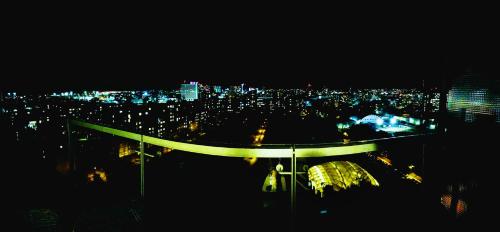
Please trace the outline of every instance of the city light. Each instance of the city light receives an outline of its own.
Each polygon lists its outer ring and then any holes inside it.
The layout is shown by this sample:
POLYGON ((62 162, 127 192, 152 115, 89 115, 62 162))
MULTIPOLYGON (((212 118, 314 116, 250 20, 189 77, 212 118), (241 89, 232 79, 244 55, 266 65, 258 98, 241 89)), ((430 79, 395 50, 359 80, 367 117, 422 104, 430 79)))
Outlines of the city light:
POLYGON ((422 184, 422 177, 421 177, 415 173, 413 172, 411 172, 407 174, 403 177, 409 180, 415 181, 415 182, 420 184, 421 182, 422 184))
POLYGON ((106 172, 101 168, 97 168, 95 166, 92 170, 87 173, 87 180, 89 183, 92 182, 100 181, 101 182, 107 182, 108 180, 106 172))
POLYGON ((392 166, 392 162, 388 157, 382 156, 378 156, 377 159, 378 160, 382 162, 383 163, 388 166, 392 166))
POLYGON ((406 132, 414 130, 412 129, 414 128, 404 125, 394 125, 392 126, 391 126, 379 128, 378 129, 385 132, 391 133, 406 132))
POLYGON ((196 131, 198 128, 198 123, 196 122, 191 122, 189 125, 189 129, 192 131, 196 131))
MULTIPOLYGON (((267 176, 266 177, 262 187, 262 191, 265 192, 277 192, 279 183, 278 180, 278 172, 275 170, 271 170, 267 176)), ((281 188, 284 190, 284 187, 281 188)), ((281 182, 284 183, 284 181, 281 182)), ((283 180, 283 175, 282 178, 283 180)))
POLYGON ((28 123, 28 127, 35 130, 37 129, 37 122, 35 121, 31 121, 28 123))
POLYGON ((118 157, 121 158, 134 154, 135 150, 130 144, 124 143, 120 143, 119 146, 118 153, 118 157))
POLYGON ((446 194, 442 196, 441 197, 441 203, 446 209, 450 209, 451 205, 452 197, 450 194, 446 194))
POLYGON ((250 164, 250 166, 256 165, 255 164, 257 161, 257 157, 247 157, 243 159, 250 164))
MULTIPOLYGON (((211 185, 210 180, 218 181, 220 173, 227 173, 220 180, 231 185, 230 189, 243 199, 254 198, 257 205, 281 214, 282 202, 297 201, 299 216, 311 212, 317 217, 330 217, 334 221, 346 206, 332 203, 355 201, 366 196, 376 196, 373 200, 385 203, 391 196, 378 199, 388 189, 394 189, 397 196, 399 188, 422 189, 422 177, 415 174, 423 170, 420 147, 413 144, 413 137, 432 132, 441 121, 437 112, 420 110, 423 105, 432 109, 439 101, 423 102, 422 89, 362 89, 358 88, 332 89, 318 85, 313 88, 273 88, 269 86, 259 89, 245 84, 214 86, 185 81, 174 86, 158 86, 162 89, 124 91, 84 91, 62 92, 40 96, 1 96, 5 103, 0 108, 1 119, 13 143, 30 148, 25 153, 52 171, 90 183, 79 187, 86 192, 109 190, 138 199, 139 186, 142 194, 146 185, 146 196, 163 198, 165 194, 154 194, 154 189, 174 184, 168 191, 179 191, 178 203, 195 207, 205 200, 191 203, 189 197, 196 198, 206 190, 217 191, 217 185, 211 185), (204 189, 188 194, 181 194, 191 182, 203 182, 204 189), (253 189, 231 188, 242 183, 253 189), (130 185, 134 189, 119 192, 130 185), (172 182, 169 177, 184 179, 172 182), (310 209, 303 208, 304 204, 311 204, 310 209), (371 187, 385 185, 380 190, 371 187), (181 187, 175 183, 189 183, 181 187), (186 172, 195 179, 186 178, 186 172), (390 152, 390 157, 382 155, 390 152)), ((452 210, 466 212, 469 202, 454 200, 449 203, 452 210)), ((214 206, 220 203, 222 198, 213 200, 214 206)), ((234 202, 235 208, 245 207, 234 202)), ((439 149, 425 149, 429 153, 439 149)), ((426 176, 432 176, 426 169, 426 176)))

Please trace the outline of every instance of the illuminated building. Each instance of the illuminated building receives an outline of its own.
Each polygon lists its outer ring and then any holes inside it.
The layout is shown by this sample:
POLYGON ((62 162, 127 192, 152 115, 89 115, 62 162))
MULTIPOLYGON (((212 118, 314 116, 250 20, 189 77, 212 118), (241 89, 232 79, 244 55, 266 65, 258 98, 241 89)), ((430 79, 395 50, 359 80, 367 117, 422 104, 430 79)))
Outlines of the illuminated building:
POLYGON ((118 151, 119 157, 120 158, 127 156, 132 155, 135 151, 131 145, 129 144, 124 143, 120 143, 118 151))
POLYGON ((221 93, 222 91, 222 90, 221 86, 214 86, 214 92, 217 93, 221 93))
POLYGON ((376 159, 380 161, 386 165, 388 166, 392 166, 392 162, 388 157, 384 156, 378 156, 376 159))
POLYGON ((403 177, 406 179, 414 181, 419 184, 422 183, 423 179, 420 176, 413 172, 407 174, 403 177))
POLYGON ((246 92, 245 85, 244 83, 241 84, 240 93, 243 94, 246 92))
POLYGON ((198 99, 198 83, 196 82, 192 82, 189 84, 181 84, 181 88, 180 91, 181 95, 181 99, 188 101, 193 101, 198 99))
POLYGON ((373 186, 379 186, 378 181, 373 177, 365 170, 361 167, 355 163, 347 161, 334 161, 311 167, 308 171, 309 180, 316 194, 318 190, 323 198, 323 193, 326 186, 332 186, 335 191, 339 191, 348 189, 352 186, 359 186, 363 182, 367 183, 373 186))
POLYGON ((376 115, 370 115, 366 116, 360 120, 359 119, 359 123, 368 123, 380 125, 383 124, 383 119, 376 115))
POLYGON ((90 182, 94 182, 98 181, 99 182, 107 182, 107 175, 105 171, 101 168, 97 169, 99 168, 94 167, 94 169, 88 172, 87 175, 87 180, 90 184, 90 182))
POLYGON ((28 127, 33 129, 36 130, 37 128, 37 121, 29 121, 28 126, 28 127))
MULTIPOLYGON (((390 133, 409 132, 415 128, 411 125, 416 125, 416 126, 420 125, 421 121, 420 119, 410 118, 405 118, 403 117, 386 115, 382 117, 375 115, 368 115, 360 120, 355 120, 351 119, 357 124, 370 124, 374 125, 377 131, 382 131, 390 133), (406 125, 398 123, 402 120, 406 125)), ((354 116, 350 118, 355 118, 354 116)))
POLYGON ((456 80, 448 94, 447 99, 447 108, 450 113, 461 120, 467 122, 473 122, 477 120, 478 116, 484 116, 495 117, 496 122, 500 122, 500 97, 498 94, 498 88, 500 85, 497 80, 495 84, 493 80, 488 80, 477 75, 468 73, 456 80))
POLYGON ((262 191, 265 192, 276 192, 279 190, 279 186, 281 186, 281 191, 286 191, 286 184, 284 176, 279 176, 278 175, 278 173, 276 170, 272 170, 266 177, 266 178, 262 187, 262 191), (280 181, 281 182, 278 182, 278 178, 279 177, 280 181))

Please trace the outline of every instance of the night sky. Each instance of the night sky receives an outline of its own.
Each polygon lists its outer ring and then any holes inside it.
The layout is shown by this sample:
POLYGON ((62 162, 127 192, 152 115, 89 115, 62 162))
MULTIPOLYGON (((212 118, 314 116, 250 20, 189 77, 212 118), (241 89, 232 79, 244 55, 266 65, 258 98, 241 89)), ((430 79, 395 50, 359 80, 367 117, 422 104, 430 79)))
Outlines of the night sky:
POLYGON ((30 21, 22 27, 13 27, 11 52, 8 53, 7 70, 0 85, 3 90, 34 91, 91 89, 113 90, 126 89, 154 89, 171 88, 183 81, 195 80, 212 84, 227 85, 245 83, 256 86, 277 87, 302 87, 310 83, 315 87, 345 88, 420 87, 424 79, 429 86, 438 85, 442 77, 451 78, 469 68, 494 77, 496 60, 491 58, 496 56, 485 40, 485 36, 472 31, 473 27, 462 26, 453 32, 448 32, 441 29, 415 25, 403 27, 365 21, 358 24, 309 24, 285 25, 277 22, 241 25, 237 23, 214 24, 199 22, 188 24, 172 24, 159 28, 155 26, 118 24, 113 22, 72 24, 59 21, 54 24, 46 24, 30 21))

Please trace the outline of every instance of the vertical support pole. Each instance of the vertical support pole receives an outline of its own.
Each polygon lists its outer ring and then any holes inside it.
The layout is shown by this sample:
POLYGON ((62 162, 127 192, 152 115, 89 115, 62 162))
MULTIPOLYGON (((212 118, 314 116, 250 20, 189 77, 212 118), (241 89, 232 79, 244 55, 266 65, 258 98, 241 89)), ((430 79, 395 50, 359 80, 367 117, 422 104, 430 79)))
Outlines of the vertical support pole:
POLYGON ((296 159, 295 148, 295 144, 293 144, 292 147, 291 167, 292 170, 291 171, 291 226, 292 231, 294 231, 294 227, 296 211, 296 159))
POLYGON ((448 126, 446 122, 447 116, 447 102, 448 86, 447 81, 446 79, 448 74, 447 73, 443 73, 440 86, 440 94, 438 123, 437 128, 439 136, 440 135, 444 135, 446 127, 448 126))
POLYGON ((143 135, 141 135, 140 146, 140 191, 141 197, 144 197, 144 148, 143 135))

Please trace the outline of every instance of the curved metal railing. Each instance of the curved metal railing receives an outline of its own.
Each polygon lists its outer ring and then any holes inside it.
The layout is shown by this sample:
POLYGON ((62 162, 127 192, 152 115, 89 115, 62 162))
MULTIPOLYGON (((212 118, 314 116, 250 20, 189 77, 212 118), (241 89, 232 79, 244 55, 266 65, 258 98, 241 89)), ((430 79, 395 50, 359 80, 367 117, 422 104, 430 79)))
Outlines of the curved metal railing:
POLYGON ((70 120, 71 125, 82 127, 109 134, 126 138, 137 141, 158 146, 171 148, 177 150, 200 154, 209 155, 231 157, 236 157, 283 158, 290 158, 295 149, 295 156, 299 158, 304 157, 319 157, 348 155, 375 151, 379 149, 376 143, 399 138, 414 137, 425 135, 423 134, 394 137, 368 140, 356 141, 346 143, 342 142, 309 144, 263 144, 259 146, 247 146, 239 145, 235 147, 229 144, 219 145, 211 145, 181 142, 170 140, 157 138, 155 137, 113 128, 107 126, 76 120, 70 120))

